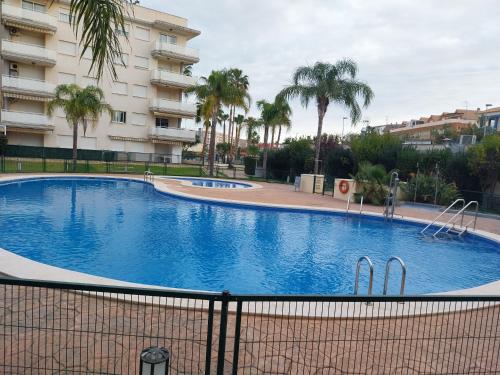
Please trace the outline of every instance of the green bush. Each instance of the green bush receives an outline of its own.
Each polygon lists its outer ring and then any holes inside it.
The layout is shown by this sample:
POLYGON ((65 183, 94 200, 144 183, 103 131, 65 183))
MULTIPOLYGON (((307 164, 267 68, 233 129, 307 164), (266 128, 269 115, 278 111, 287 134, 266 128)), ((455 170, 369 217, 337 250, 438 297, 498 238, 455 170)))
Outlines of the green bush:
POLYGON ((255 175, 255 172, 257 163, 257 159, 254 157, 245 157, 244 160, 244 170, 245 174, 250 175, 255 175))
POLYGON ((338 178, 348 178, 352 175, 356 173, 356 164, 354 156, 350 149, 345 149, 341 147, 336 147, 329 152, 326 157, 326 174, 338 178))
POLYGON ((5 155, 7 148, 8 141, 7 137, 3 134, 0 134, 0 155, 5 155))
MULTIPOLYGON (((420 175, 417 177, 413 177, 407 184, 405 189, 408 196, 408 199, 413 200, 415 196, 415 188, 416 190, 416 201, 424 203, 434 203, 434 197, 436 190, 436 180, 435 176, 427 175, 420 175)), ((454 183, 446 183, 443 179, 439 178, 437 182, 437 204, 445 206, 449 205, 455 200, 460 197, 460 194, 454 183)))
POLYGON ((384 184, 388 177, 385 169, 383 165, 373 165, 368 162, 364 162, 359 165, 358 173, 355 176, 355 180, 361 188, 360 192, 363 196, 366 203, 371 203, 375 205, 383 205, 387 194, 387 190, 384 184))

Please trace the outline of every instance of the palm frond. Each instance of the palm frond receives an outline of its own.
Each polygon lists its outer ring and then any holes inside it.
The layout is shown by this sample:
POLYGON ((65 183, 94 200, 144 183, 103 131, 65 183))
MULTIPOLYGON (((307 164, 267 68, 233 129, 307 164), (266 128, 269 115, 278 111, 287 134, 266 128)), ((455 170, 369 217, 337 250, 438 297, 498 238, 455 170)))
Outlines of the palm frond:
POLYGON ((81 59, 89 48, 92 53, 92 59, 89 72, 94 72, 99 81, 102 77, 106 67, 113 79, 117 79, 117 75, 114 63, 117 59, 122 60, 122 47, 118 36, 123 35, 128 39, 125 29, 125 18, 128 14, 132 4, 132 0, 70 0, 70 23, 82 47, 80 57, 81 59))

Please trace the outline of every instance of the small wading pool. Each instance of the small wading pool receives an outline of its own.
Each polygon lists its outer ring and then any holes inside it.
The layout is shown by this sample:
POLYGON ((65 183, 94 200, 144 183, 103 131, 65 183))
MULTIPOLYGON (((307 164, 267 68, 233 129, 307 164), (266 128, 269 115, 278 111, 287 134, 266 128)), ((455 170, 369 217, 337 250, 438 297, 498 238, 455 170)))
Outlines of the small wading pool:
MULTIPOLYGON (((369 256, 375 265, 374 294, 382 293, 385 262, 392 256, 400 256, 407 265, 406 295, 449 291, 479 286, 500 279, 500 243, 469 234, 452 240, 438 240, 420 235, 423 225, 395 220, 391 223, 372 217, 347 217, 342 214, 224 204, 177 197, 158 192, 152 185, 137 181, 108 178, 60 177, 30 179, 0 183, 0 247, 21 256, 43 263, 89 274, 138 283, 188 289, 216 291, 229 290, 234 293, 289 294, 352 294, 356 262, 361 255, 369 256)), ((389 293, 397 294, 399 289, 400 268, 392 265, 389 293)), ((366 293, 368 271, 363 264, 360 292, 366 293)))
POLYGON ((197 178, 181 178, 173 177, 167 179, 172 179, 182 181, 186 181, 189 185, 198 187, 211 188, 218 188, 239 189, 252 188, 254 185, 243 183, 224 180, 213 179, 197 178))

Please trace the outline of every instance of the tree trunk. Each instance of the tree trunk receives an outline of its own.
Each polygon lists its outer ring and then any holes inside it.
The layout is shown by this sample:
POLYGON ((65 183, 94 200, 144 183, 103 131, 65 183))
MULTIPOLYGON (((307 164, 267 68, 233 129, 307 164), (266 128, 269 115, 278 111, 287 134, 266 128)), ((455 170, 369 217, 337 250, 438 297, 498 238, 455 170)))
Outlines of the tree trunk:
POLYGON ((236 130, 235 143, 235 157, 236 159, 236 154, 238 151, 240 136, 241 130, 241 126, 238 126, 236 130))
POLYGON ((203 142, 201 155, 202 159, 202 166, 204 166, 205 162, 205 161, 206 144, 208 132, 210 127, 208 121, 205 125, 204 139, 203 142))
POLYGON ((223 120, 223 143, 227 142, 226 141, 226 120, 223 120))
POLYGON ((315 145, 315 151, 314 170, 314 174, 318 174, 319 170, 319 158, 320 154, 321 138, 323 122, 324 117, 326 112, 326 108, 320 103, 318 103, 318 124, 317 135, 315 145))
POLYGON ((268 139, 269 127, 268 125, 264 125, 264 142, 263 161, 263 167, 265 175, 264 177, 268 176, 267 175, 267 168, 268 148, 268 139))
POLYGON ((73 145, 72 154, 73 164, 72 168, 73 172, 76 172, 77 162, 77 154, 78 134, 78 122, 74 122, 73 125, 73 145))
POLYGON ((273 125, 271 135, 271 139, 270 148, 273 149, 274 147, 275 130, 275 125, 274 127, 273 125))
POLYGON ((216 105, 215 109, 212 113, 211 135, 209 149, 209 176, 213 177, 214 169, 215 157, 216 137, 217 115, 218 110, 220 105, 216 105))
POLYGON ((278 133, 276 144, 276 147, 278 147, 280 142, 281 133, 282 129, 282 126, 280 125, 279 124, 278 133))

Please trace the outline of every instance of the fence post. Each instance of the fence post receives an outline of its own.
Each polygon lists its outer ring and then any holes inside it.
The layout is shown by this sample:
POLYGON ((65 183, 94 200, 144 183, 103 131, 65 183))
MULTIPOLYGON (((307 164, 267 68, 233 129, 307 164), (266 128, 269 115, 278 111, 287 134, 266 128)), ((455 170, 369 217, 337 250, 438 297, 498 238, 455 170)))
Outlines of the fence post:
POLYGON ((88 174, 90 171, 90 166, 88 158, 86 161, 86 168, 88 174))
POLYGON ((311 193, 315 194, 316 192, 316 183, 317 177, 318 176, 314 175, 313 182, 313 192, 311 193))
POLYGON ((238 370, 239 350, 240 343, 241 325, 242 305, 242 301, 238 301, 237 304, 236 319, 235 328, 234 345, 233 356, 232 373, 233 375, 237 375, 238 370))
POLYGON ((210 299, 209 304, 207 330, 206 350, 205 359, 205 374, 208 375, 210 374, 211 366, 212 344, 213 332, 213 327, 214 305, 214 301, 210 299))
POLYGON ((164 175, 167 175, 168 168, 168 164, 166 160, 164 158, 164 175))
POLYGON ((230 292, 226 290, 222 293, 221 315, 220 323, 219 340, 218 352, 217 371, 217 375, 223 375, 224 373, 225 352, 226 348, 228 311, 228 308, 230 292))

